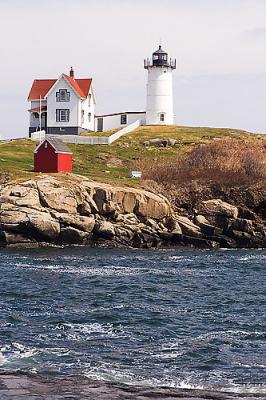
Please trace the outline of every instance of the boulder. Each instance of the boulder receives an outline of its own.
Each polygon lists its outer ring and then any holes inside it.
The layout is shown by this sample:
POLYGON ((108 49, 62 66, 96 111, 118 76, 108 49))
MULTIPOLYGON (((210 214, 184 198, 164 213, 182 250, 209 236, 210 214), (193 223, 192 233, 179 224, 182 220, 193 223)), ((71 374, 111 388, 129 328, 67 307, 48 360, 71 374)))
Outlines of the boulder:
POLYGON ((124 226, 121 226, 115 226, 115 235, 118 240, 128 241, 132 239, 134 235, 134 231, 133 233, 132 230, 126 228, 128 227, 124 226))
POLYGON ((78 204, 75 191, 75 184, 71 187, 66 187, 63 182, 58 181, 50 177, 48 178, 41 179, 37 181, 37 185, 41 202, 43 206, 60 212, 77 213, 78 204))
POLYGON ((244 219, 236 218, 238 219, 230 219, 229 222, 228 229, 237 230, 235 231, 240 231, 248 233, 252 235, 254 235, 254 228, 252 220, 244 219))
POLYGON ((170 205, 166 199, 156 195, 152 193, 149 193, 149 195, 139 196, 138 201, 134 211, 135 214, 139 216, 151 218, 157 220, 159 220, 165 217, 170 215, 171 211, 171 209, 170 205))
POLYGON ((39 195, 38 191, 36 187, 29 187, 22 184, 13 185, 15 186, 10 185, 4 188, 1 192, 0 203, 11 204, 18 206, 31 208, 38 209, 42 208, 40 201, 39 195))
POLYGON ((220 247, 220 243, 217 241, 205 239, 183 235, 182 240, 182 242, 186 245, 190 245, 197 248, 208 249, 216 249, 220 247))
POLYGON ((60 226, 59 222, 53 219, 49 213, 45 213, 31 210, 29 210, 27 214, 28 216, 29 222, 28 220, 27 230, 28 230, 30 234, 32 229, 33 236, 36 236, 51 241, 55 240, 58 236, 60 232, 60 226))
POLYGON ((95 224, 95 220, 93 216, 89 217, 81 216, 77 215, 61 214, 55 214, 56 218, 58 219, 60 223, 63 227, 70 226, 82 231, 87 232, 89 233, 93 231, 95 224))
POLYGON ((199 211, 199 212, 205 216, 220 216, 232 218, 237 218, 238 214, 238 208, 230 204, 225 202, 220 199, 216 199, 212 200, 204 201, 200 204, 199 211))
POLYGON ((174 147, 177 142, 177 140, 170 138, 155 138, 143 142, 143 145, 147 147, 151 146, 158 147, 165 147, 169 146, 174 147))
POLYGON ((238 217, 242 219, 255 220, 257 219, 257 217, 255 213, 247 208, 248 207, 238 207, 238 212, 239 210, 238 217))
POLYGON ((94 233, 99 236, 109 238, 113 238, 115 235, 115 230, 114 226, 111 222, 105 221, 97 221, 95 224, 95 226, 93 232, 94 233))
POLYGON ((28 243, 28 244, 32 243, 36 243, 37 242, 31 239, 33 238, 30 238, 21 234, 20 234, 13 232, 9 232, 3 231, 1 232, 0 233, 0 245, 1 247, 1 243, 5 246, 9 246, 19 244, 24 244, 28 243))
POLYGON ((264 236, 266 236, 266 227, 263 223, 259 223, 258 222, 254 223, 254 228, 255 232, 261 233, 264 236))
POLYGON ((199 227, 192 222, 186 217, 180 216, 176 216, 175 214, 174 219, 179 225, 183 234, 188 236, 201 238, 202 237, 202 233, 199 227))
POLYGON ((126 213, 133 213, 137 203, 137 198, 135 194, 135 193, 130 192, 126 192, 123 197, 123 202, 122 200, 123 207, 123 211, 126 213))
POLYGON ((158 223, 154 220, 150 218, 147 218, 145 222, 145 224, 149 227, 154 231, 157 231, 159 227, 158 228, 158 223))
POLYGON ((27 225, 29 220, 26 212, 22 211, 18 208, 14 207, 12 208, 8 207, 8 209, 4 209, 0 211, 0 229, 5 230, 13 230, 18 231, 23 228, 22 227, 27 225))
POLYGON ((90 237, 87 233, 78 229, 71 227, 61 228, 61 232, 58 240, 60 244, 81 244, 90 237))
POLYGON ((160 219, 171 214, 171 209, 170 204, 166 198, 144 190, 124 187, 117 187, 102 183, 90 182, 86 182, 86 187, 89 194, 93 199, 96 204, 100 214, 105 215, 115 211, 126 214, 133 213, 138 216, 160 219))
POLYGON ((197 215, 195 218, 195 222, 197 226, 199 226, 202 232, 206 235, 211 236, 222 235, 223 231, 224 230, 220 228, 210 224, 208 220, 203 216, 201 215, 197 215))

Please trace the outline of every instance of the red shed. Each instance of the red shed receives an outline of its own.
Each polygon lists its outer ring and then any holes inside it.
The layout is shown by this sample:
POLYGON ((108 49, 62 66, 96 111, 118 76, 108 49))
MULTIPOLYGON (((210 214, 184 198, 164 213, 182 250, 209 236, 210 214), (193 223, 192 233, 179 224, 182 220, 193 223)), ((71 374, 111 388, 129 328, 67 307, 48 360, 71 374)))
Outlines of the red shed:
POLYGON ((59 139, 53 138, 47 138, 37 146, 34 152, 34 171, 37 172, 51 173, 66 172, 72 173, 72 153, 69 147, 59 139))

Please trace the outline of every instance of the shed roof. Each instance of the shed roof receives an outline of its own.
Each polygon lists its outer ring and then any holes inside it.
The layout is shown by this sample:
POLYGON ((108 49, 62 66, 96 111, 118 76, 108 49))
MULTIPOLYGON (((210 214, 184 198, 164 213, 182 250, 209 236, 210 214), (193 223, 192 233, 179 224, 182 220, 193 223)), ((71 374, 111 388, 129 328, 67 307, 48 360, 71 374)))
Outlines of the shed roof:
POLYGON ((47 141, 54 149, 56 154, 57 153, 72 154, 72 152, 70 148, 61 140, 53 137, 49 138, 46 137, 45 140, 38 145, 35 150, 34 153, 37 153, 39 148, 42 146, 45 141, 47 141))

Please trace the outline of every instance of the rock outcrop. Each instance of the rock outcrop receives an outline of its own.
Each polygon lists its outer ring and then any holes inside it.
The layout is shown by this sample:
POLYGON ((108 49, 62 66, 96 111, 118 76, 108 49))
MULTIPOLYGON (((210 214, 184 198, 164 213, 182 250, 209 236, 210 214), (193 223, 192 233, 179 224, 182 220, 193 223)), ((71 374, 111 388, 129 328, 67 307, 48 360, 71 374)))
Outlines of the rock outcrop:
POLYGON ((185 246, 207 248, 266 247, 266 233, 264 221, 252 214, 245 213, 240 209, 219 199, 212 199, 202 202, 191 218, 186 217, 174 212, 168 200, 164 197, 144 190, 126 187, 118 187, 92 181, 82 177, 74 176, 55 176, 41 175, 37 178, 23 182, 7 182, 0 187, 0 247, 26 247, 52 245, 80 245, 122 247, 141 247, 146 248, 164 246, 185 246))

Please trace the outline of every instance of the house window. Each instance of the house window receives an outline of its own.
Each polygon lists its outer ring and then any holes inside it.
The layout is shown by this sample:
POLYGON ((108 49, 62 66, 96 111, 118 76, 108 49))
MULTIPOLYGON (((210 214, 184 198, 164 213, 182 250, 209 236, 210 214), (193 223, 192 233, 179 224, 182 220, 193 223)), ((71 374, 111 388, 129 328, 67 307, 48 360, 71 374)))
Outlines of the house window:
POLYGON ((70 92, 65 89, 59 89, 58 93, 57 91, 56 94, 56 101, 59 102, 69 102, 70 100, 70 92))
POLYGON ((165 120, 165 114, 161 113, 160 116, 160 122, 164 122, 165 120))
POLYGON ((69 122, 70 110, 68 109, 57 109, 56 112, 56 122, 69 122))
POLYGON ((91 113, 88 113, 88 120, 90 124, 91 121, 91 113))
POLYGON ((127 115, 126 114, 122 114, 121 117, 121 125, 126 125, 127 123, 127 115))
POLYGON ((81 122, 83 125, 84 121, 84 110, 82 110, 81 113, 81 122))
POLYGON ((91 102, 92 96, 93 95, 89 94, 89 107, 91 107, 91 102))

